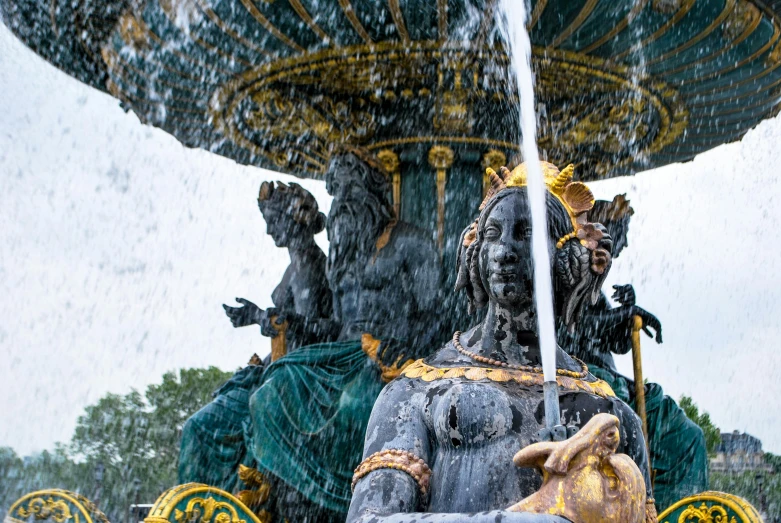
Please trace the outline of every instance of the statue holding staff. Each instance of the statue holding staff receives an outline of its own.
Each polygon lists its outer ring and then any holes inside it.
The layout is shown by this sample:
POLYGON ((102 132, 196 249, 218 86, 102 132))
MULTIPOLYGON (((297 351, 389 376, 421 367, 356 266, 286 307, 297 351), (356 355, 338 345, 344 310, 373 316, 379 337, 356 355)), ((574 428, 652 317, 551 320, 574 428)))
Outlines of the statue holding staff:
MULTIPOLYGON (((628 354, 633 348, 632 336, 636 317, 641 321, 643 331, 658 343, 662 343, 662 326, 657 317, 636 304, 636 296, 632 284, 614 286, 612 298, 620 304, 615 307, 610 304, 605 293, 601 291, 596 302, 586 304, 580 321, 573 331, 562 324, 559 329, 559 344, 570 354, 585 361, 593 374, 611 385, 617 396, 634 407, 636 402, 636 385, 634 380, 619 374, 612 354, 628 354)), ((660 511, 679 499, 708 490, 708 462, 706 445, 702 429, 685 415, 684 411, 663 390, 659 383, 647 382, 643 388, 647 421, 650 457, 654 481, 654 497, 660 511)), ((597 200, 588 214, 589 221, 603 224, 613 240, 613 257, 617 258, 628 244, 629 223, 635 213, 625 195, 616 195, 612 201, 597 200)))

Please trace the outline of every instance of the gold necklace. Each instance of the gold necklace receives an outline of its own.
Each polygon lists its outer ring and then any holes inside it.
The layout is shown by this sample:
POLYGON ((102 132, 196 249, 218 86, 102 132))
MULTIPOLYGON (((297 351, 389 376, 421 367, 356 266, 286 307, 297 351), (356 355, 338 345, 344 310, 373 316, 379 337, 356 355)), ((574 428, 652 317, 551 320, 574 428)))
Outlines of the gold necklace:
MULTIPOLYGON (((453 343, 457 351, 466 356, 478 362, 494 366, 541 374, 543 373, 543 369, 538 366, 534 366, 511 364, 479 355, 473 352, 466 350, 461 344, 459 339, 462 333, 461 331, 456 331, 453 336, 453 343)), ((585 378, 589 373, 587 365, 579 359, 572 357, 580 363, 582 370, 579 372, 563 369, 556 369, 557 375, 566 376, 578 379, 585 378)))

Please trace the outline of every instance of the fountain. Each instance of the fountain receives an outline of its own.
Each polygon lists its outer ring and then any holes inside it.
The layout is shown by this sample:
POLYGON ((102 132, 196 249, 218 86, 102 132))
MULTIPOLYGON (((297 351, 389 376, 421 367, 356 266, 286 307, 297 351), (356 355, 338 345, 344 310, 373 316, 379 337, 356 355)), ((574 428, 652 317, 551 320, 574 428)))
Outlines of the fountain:
MULTIPOLYGON (((719 144, 735 140, 779 108, 777 85, 781 80, 781 5, 743 0, 640 0, 538 0, 528 6, 512 0, 461 0, 368 2, 361 0, 84 0, 77 2, 0 0, 2 21, 33 50, 70 75, 115 97, 145 123, 162 128, 187 146, 205 149, 246 164, 328 181, 331 194, 339 195, 338 178, 362 169, 362 181, 391 212, 367 243, 378 247, 366 265, 402 266, 413 259, 411 241, 438 267, 455 266, 464 243, 461 233, 490 189, 490 171, 526 160, 535 265, 534 282, 545 389, 547 439, 564 439, 556 392, 555 330, 551 283, 546 228, 545 185, 538 157, 561 166, 572 163, 579 181, 604 179, 688 159, 719 144), (397 239, 408 223, 424 231, 397 239), (517 74, 508 82, 508 68, 517 74)), ((206 514, 257 521, 258 516, 227 492, 210 497, 208 488, 179 486, 161 497, 153 514, 155 521, 201 518, 206 514)), ((434 342, 468 322, 466 303, 451 293, 457 275, 436 270, 412 290, 403 299, 421 303, 436 296, 441 310, 430 331, 415 330, 410 339, 434 342)), ((344 353, 356 367, 366 363, 360 349, 390 378, 413 360, 410 350, 395 348, 391 360, 381 358, 384 338, 336 329, 321 341, 356 343, 344 353)), ((250 493, 241 500, 267 500, 273 481, 250 466, 239 475, 250 493)), ((727 497, 710 496, 708 508, 719 504, 748 521, 756 521, 748 508, 727 497)), ((432 321, 434 308, 422 306, 417 328, 432 321)), ((304 502, 319 503, 305 488, 293 488, 304 502)), ((365 382, 375 395, 382 386, 377 380, 365 382)), ((283 348, 275 350, 275 358, 286 362, 283 348)), ((684 501, 670 510, 688 511, 684 501)), ((355 408, 367 416, 364 403, 355 408)))

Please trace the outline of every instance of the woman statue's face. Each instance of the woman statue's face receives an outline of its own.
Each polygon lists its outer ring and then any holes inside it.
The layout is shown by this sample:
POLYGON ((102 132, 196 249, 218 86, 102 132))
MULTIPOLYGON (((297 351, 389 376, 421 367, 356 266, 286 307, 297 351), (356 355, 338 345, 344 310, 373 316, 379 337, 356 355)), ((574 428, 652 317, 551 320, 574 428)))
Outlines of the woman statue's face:
POLYGON ((267 226, 266 232, 273 240, 276 246, 282 248, 289 247, 292 241, 300 235, 306 233, 303 226, 295 222, 292 217, 293 211, 291 208, 289 212, 283 212, 279 205, 267 205, 262 209, 262 214, 267 226))
POLYGON ((528 203, 524 194, 517 192, 501 199, 490 211, 482 231, 482 242, 480 251, 479 268, 484 287, 487 291, 490 299, 507 308, 521 308, 533 305, 533 266, 531 244, 531 223, 528 203))

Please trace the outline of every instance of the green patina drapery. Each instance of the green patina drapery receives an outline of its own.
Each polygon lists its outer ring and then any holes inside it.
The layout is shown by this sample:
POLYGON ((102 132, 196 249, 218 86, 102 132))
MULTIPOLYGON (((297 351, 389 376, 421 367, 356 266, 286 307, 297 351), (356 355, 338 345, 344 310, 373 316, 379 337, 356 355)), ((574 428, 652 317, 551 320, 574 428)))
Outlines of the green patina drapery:
POLYGON ((200 410, 188 419, 183 428, 178 468, 179 484, 194 482, 211 485, 232 493, 237 491, 242 486, 237 473, 239 464, 250 464, 244 437, 244 426, 249 417, 249 398, 262 382, 264 367, 260 365, 250 365, 235 373, 233 377, 214 393, 214 400, 200 410))
POLYGON ((384 385, 379 368, 362 350, 360 341, 317 344, 302 348, 287 355, 271 365, 264 374, 262 386, 251 396, 249 407, 252 422, 248 432, 258 469, 276 476, 318 505, 337 512, 347 513, 351 496, 350 484, 354 469, 359 463, 362 455, 365 430, 374 403, 384 385))
POLYGON ((334 512, 346 514, 351 497, 350 486, 353 471, 361 459, 365 429, 374 403, 384 385, 379 367, 363 352, 360 341, 315 344, 300 348, 267 367, 249 366, 239 371, 215 393, 215 400, 188 419, 183 431, 178 481, 205 483, 233 493, 244 488, 237 474, 239 463, 275 476, 294 488, 313 503, 334 512))
MULTIPOLYGON (((647 383, 645 387, 651 466, 654 477, 654 497, 657 508, 660 512, 675 502, 685 497, 708 490, 708 461, 705 440, 702 430, 686 416, 684 412, 673 399, 665 395, 661 386, 655 383, 647 383)), ((635 408, 634 383, 624 376, 590 364, 589 369, 593 375, 609 383, 618 397, 635 408)))

